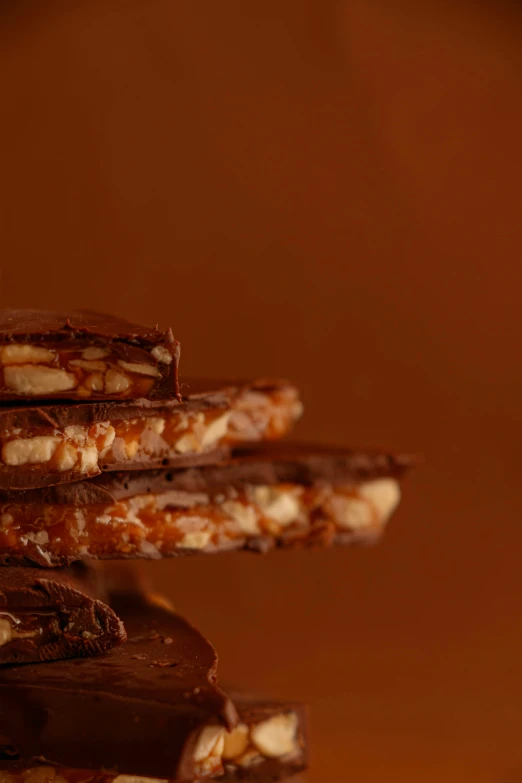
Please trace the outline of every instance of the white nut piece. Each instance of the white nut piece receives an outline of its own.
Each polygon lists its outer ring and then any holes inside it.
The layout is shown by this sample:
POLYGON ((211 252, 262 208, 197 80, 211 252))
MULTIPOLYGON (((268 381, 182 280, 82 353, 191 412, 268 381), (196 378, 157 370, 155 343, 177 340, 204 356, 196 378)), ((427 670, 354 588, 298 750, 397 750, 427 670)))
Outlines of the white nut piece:
POLYGON ((179 548, 196 549, 203 549, 209 543, 211 535, 209 531, 192 531, 185 534, 183 538, 177 545, 179 548))
POLYGON ((161 374, 157 367, 150 365, 139 363, 132 363, 121 360, 118 360, 118 365, 127 371, 132 372, 138 374, 145 375, 153 377, 159 377, 161 374))
POLYGON ((200 444, 196 437, 193 433, 187 433, 178 439, 174 445, 175 452, 182 453, 199 452, 201 449, 200 444))
POLYGON ((80 469, 82 473, 87 473, 96 469, 98 464, 98 451, 95 445, 91 445, 84 448, 79 449, 80 459, 80 469))
POLYGON ((76 378, 65 370, 45 367, 38 365, 25 364, 7 366, 4 370, 4 382, 7 388, 18 394, 30 396, 45 395, 74 389, 76 385, 76 378))
POLYGON ((171 364, 173 360, 173 357, 169 350, 163 346, 159 345, 152 349, 151 354, 159 363, 167 364, 171 364))
POLYGON ((259 752, 267 758, 277 758, 295 752, 298 748, 297 736, 298 720, 295 713, 287 713, 277 715, 252 727, 251 732, 251 740, 259 752))
POLYGON ((0 617, 0 647, 8 643, 12 640, 13 636, 13 631, 11 623, 6 619, 0 617))
POLYGON ((0 361, 4 364, 44 364, 52 362, 55 357, 55 352, 43 347, 24 344, 13 344, 3 346, 0 350, 0 361))
POLYGON ((26 464, 30 464, 45 463, 51 459, 61 441, 60 437, 48 436, 37 436, 32 438, 20 439, 9 441, 5 443, 2 449, 2 458, 5 464, 12 466, 18 466, 26 464))
POLYGON ((147 426, 156 434, 161 435, 165 429, 166 423, 165 419, 158 417, 151 417, 147 419, 147 426))
POLYGON ((101 447, 99 456, 102 458, 105 456, 115 440, 116 432, 113 426, 109 425, 107 428, 101 447))
POLYGON ((222 756, 224 760, 231 760, 240 756, 246 751, 249 740, 249 727, 245 724, 240 723, 230 733, 226 733, 224 737, 224 744, 222 756))
POLYGON ((277 522, 282 526, 286 526, 298 521, 301 509, 301 505, 296 490, 291 490, 281 489, 277 487, 263 486, 255 486, 250 490, 255 502, 259 507, 264 516, 277 522))
POLYGON ((126 459, 130 459, 134 458, 139 448, 139 440, 133 440, 125 444, 125 449, 126 459))
POLYGON ((193 754, 193 758, 196 763, 200 763, 208 759, 213 756, 221 758, 223 752, 225 729, 220 726, 207 726, 202 729, 199 735, 193 754))
POLYGON ((379 521, 377 517, 376 511, 369 501, 355 496, 350 496, 339 494, 333 494, 328 500, 325 506, 327 512, 338 526, 344 529, 351 530, 357 530, 369 527, 379 521))
POLYGON ((260 533, 260 528, 258 522, 258 515, 256 511, 252 506, 248 506, 236 501, 228 500, 221 503, 221 510, 235 521, 243 533, 250 535, 255 535, 260 533))
POLYGON ((78 455, 76 449, 70 444, 66 443, 62 443, 57 450, 55 457, 55 462, 57 470, 62 472, 64 471, 71 470, 77 462, 78 455))
POLYGON ((208 425, 205 430, 201 443, 201 448, 208 448, 214 445, 227 434, 229 421, 231 413, 227 412, 217 418, 208 425))
POLYGON ((104 382, 103 377, 98 371, 89 375, 85 380, 83 385, 87 391, 92 392, 102 392, 104 387, 104 382))
POLYGON ((107 394, 113 394, 120 393, 127 390, 130 385, 130 379, 124 374, 113 369, 110 369, 107 373, 105 379, 105 390, 107 394))
POLYGON ((100 347, 93 346, 85 349, 82 353, 82 358, 89 361, 93 360, 97 360, 105 358, 109 353, 108 349, 100 347))
POLYGON ((359 493, 363 498, 370 502, 377 511, 382 522, 387 521, 400 502, 401 493, 399 484, 397 480, 390 478, 380 478, 366 483, 361 486, 359 493))

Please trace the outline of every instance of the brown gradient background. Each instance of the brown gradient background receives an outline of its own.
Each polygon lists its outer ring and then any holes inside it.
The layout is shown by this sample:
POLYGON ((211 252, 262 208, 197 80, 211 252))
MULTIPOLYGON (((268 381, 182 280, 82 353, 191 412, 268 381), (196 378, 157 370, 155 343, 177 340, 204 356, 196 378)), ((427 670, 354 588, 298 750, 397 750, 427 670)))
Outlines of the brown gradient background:
POLYGON ((0 15, 0 193, 1 303, 35 307, 97 307, 147 322, 171 323, 184 348, 182 370, 187 374, 289 376, 301 385, 308 408, 298 436, 335 443, 384 445, 424 453, 427 463, 410 480, 402 511, 377 549, 224 556, 150 564, 156 585, 208 633, 220 652, 222 676, 241 685, 307 701, 312 707, 313 766, 309 782, 514 783, 522 780, 521 484, 522 370, 520 356, 522 124, 522 8, 515 2, 336 0, 101 0, 36 3, 2 0, 0 15))

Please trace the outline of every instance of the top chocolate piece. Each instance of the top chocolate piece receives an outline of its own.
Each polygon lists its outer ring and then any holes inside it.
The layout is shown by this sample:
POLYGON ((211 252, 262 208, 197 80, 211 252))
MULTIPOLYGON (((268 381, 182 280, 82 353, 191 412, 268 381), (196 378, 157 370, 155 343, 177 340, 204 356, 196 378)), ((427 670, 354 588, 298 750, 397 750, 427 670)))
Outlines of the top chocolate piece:
POLYGON ((91 400, 152 399, 179 394, 177 377, 180 348, 170 329, 163 332, 156 327, 150 328, 137 325, 120 318, 87 310, 73 311, 66 313, 32 310, 7 309, 0 311, 0 400, 38 399, 91 400))

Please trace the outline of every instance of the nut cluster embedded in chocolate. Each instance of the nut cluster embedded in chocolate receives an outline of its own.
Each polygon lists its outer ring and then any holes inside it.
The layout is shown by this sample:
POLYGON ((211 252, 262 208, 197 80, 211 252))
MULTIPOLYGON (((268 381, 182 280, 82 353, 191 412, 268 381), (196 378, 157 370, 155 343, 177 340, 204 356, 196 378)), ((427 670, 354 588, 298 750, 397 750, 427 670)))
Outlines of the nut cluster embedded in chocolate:
POLYGON ((142 327, 114 317, 84 310, 66 314, 29 310, 0 311, 0 783, 128 783, 147 778, 151 783, 205 778, 274 781, 304 769, 307 757, 304 713, 300 705, 226 694, 217 684, 217 655, 208 640, 175 613, 166 600, 153 597, 127 566, 104 568, 93 561, 148 559, 245 549, 265 552, 272 548, 338 544, 377 539, 399 502, 402 476, 413 463, 411 458, 382 452, 272 443, 286 436, 303 412, 298 390, 285 380, 177 382, 180 348, 171 331, 142 327))

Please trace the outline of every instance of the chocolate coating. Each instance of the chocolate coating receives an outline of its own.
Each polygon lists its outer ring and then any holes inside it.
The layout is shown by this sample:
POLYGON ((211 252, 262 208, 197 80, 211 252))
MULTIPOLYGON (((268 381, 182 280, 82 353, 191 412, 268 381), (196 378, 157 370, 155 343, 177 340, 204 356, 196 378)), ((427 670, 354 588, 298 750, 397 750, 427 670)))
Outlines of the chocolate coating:
MULTIPOLYGON (((0 346, 21 343, 60 349, 74 347, 83 349, 92 346, 109 347, 122 359, 132 362, 142 360, 144 350, 148 352, 157 346, 164 347, 172 357, 172 363, 159 365, 161 376, 158 383, 154 384, 149 396, 153 398, 167 394, 179 395, 177 372, 179 363, 180 346, 173 336, 171 328, 163 332, 156 326, 152 328, 141 326, 115 316, 90 310, 80 310, 64 312, 24 309, 2 309, 0 313, 0 346)), ((75 390, 47 394, 44 398, 78 399, 75 390)), ((19 400, 21 395, 12 393, 7 389, 0 389, 1 398, 9 400, 19 400)), ((103 393, 96 393, 97 398, 104 398, 103 393)))
POLYGON ((7 309, 0 310, 0 344, 28 338, 32 341, 46 342, 51 336, 55 340, 67 342, 83 337, 90 338, 100 338, 105 341, 121 340, 130 344, 155 346, 163 343, 167 334, 169 342, 174 342, 171 332, 163 333, 157 327, 151 328, 138 325, 116 316, 86 309, 71 311, 50 311, 31 309, 7 309))
POLYGON ((0 618, 5 625, 0 646, 0 664, 45 661, 94 655, 104 652, 124 641, 126 637, 124 626, 112 609, 96 597, 97 589, 96 581, 86 569, 54 570, 48 575, 36 568, 0 569, 0 618), (5 634, 10 625, 13 629, 13 639, 6 641, 5 634))
POLYGON ((418 461, 412 456, 368 450, 352 450, 305 444, 293 444, 282 442, 233 449, 231 458, 218 464, 172 470, 110 472, 82 482, 20 492, 0 490, 0 503, 13 502, 21 503, 74 504, 79 505, 109 503, 136 495, 171 491, 188 492, 203 492, 211 496, 230 486, 240 488, 250 484, 271 485, 285 483, 308 485, 318 481, 336 483, 361 482, 383 477, 399 478, 418 461))
POLYGON ((57 765, 142 776, 191 781, 195 776, 194 751, 199 731, 210 723, 233 727, 238 719, 230 699, 216 685, 217 656, 209 642, 189 623, 165 608, 136 594, 116 596, 113 607, 126 624, 128 642, 100 657, 0 669, 0 733, 3 738, 2 766, 14 761, 25 766, 48 762, 57 765))

